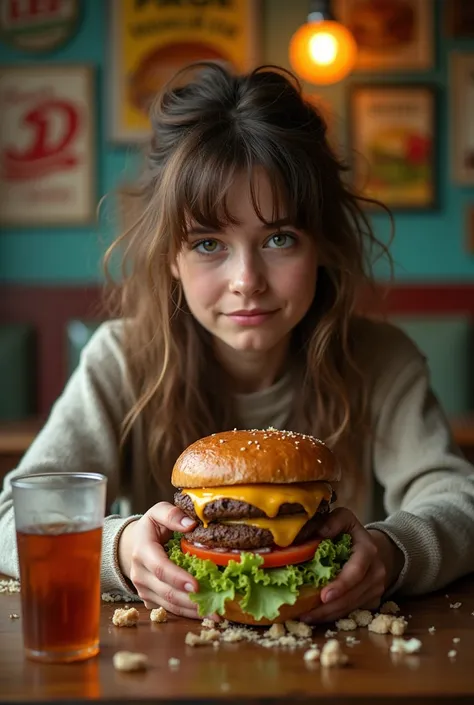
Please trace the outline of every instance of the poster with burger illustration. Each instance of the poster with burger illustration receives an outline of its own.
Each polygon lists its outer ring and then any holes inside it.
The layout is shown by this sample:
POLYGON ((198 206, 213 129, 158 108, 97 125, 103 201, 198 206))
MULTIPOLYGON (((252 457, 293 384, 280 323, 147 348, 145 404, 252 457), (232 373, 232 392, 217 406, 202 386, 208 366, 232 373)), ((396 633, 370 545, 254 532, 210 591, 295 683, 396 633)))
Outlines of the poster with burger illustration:
POLYGON ((334 6, 336 16, 353 34, 358 46, 357 70, 368 71, 426 70, 434 65, 434 0, 336 0, 334 6))
POLYGON ((406 86, 371 85, 355 85, 351 91, 350 120, 354 180, 357 187, 367 197, 378 199, 393 209, 433 209, 436 204, 435 140, 436 126, 435 92, 432 87, 420 85, 406 86))
POLYGON ((109 65, 111 95, 110 106, 111 139, 120 142, 140 142, 146 140, 150 133, 149 108, 158 91, 172 78, 179 69, 195 61, 206 60, 223 62, 232 66, 239 71, 247 71, 258 63, 258 22, 260 11, 260 0, 199 0, 170 1, 156 0, 114 0, 109 4, 111 24, 111 49, 109 65))

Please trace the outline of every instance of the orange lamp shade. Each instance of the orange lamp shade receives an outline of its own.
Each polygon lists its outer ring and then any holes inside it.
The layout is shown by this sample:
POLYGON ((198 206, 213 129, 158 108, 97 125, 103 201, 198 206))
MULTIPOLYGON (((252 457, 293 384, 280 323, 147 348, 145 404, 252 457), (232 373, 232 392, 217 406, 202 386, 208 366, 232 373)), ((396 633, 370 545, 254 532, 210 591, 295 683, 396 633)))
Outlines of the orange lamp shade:
POLYGON ((336 21, 327 21, 309 22, 301 26, 292 37, 289 48, 289 57, 292 68, 302 79, 315 84, 330 84, 341 80, 351 72, 355 64, 357 56, 357 45, 350 31, 336 21))

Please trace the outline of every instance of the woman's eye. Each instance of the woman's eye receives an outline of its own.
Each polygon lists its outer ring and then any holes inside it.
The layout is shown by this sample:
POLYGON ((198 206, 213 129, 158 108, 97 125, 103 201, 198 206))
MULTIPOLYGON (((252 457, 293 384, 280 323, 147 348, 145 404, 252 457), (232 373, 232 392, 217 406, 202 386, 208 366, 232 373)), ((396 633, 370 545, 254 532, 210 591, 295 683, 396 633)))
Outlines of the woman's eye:
POLYGON ((210 239, 206 239, 208 240, 203 240, 195 244, 192 249, 202 254, 213 254, 219 251, 219 244, 216 240, 210 239))
POLYGON ((266 245, 274 249, 285 249, 295 244, 296 238, 292 234, 286 233, 277 233, 268 240, 266 245))

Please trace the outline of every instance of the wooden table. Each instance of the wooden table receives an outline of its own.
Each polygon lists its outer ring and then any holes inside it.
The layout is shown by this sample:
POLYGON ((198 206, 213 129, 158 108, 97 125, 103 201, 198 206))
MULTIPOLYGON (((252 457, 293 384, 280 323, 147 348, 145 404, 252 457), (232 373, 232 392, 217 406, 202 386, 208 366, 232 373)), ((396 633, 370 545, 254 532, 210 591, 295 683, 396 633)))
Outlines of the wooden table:
MULTIPOLYGON (((92 660, 70 665, 45 665, 25 660, 22 652, 21 619, 10 619, 9 614, 20 613, 20 595, 0 594, 0 702, 30 703, 56 702, 61 699, 81 703, 91 699, 109 704, 170 703, 232 703, 288 705, 292 702, 352 705, 385 705, 402 702, 406 705, 474 703, 474 574, 437 594, 399 603, 410 625, 404 637, 418 637, 423 644, 419 653, 396 658, 388 651, 393 637, 375 634, 359 628, 354 634, 360 643, 352 647, 343 646, 351 661, 346 667, 324 668, 317 664, 307 664, 303 659, 304 649, 268 649, 250 643, 221 644, 219 648, 185 646, 184 639, 188 630, 199 631, 200 623, 171 617, 167 624, 152 624, 144 607, 139 605, 141 620, 136 628, 117 628, 112 626, 111 617, 118 604, 102 603, 101 654, 92 660), (150 657, 151 669, 141 673, 124 673, 113 670, 112 657, 117 650, 143 651, 150 657), (168 664, 169 658, 179 658, 180 666, 173 670, 168 664), (448 651, 457 650, 456 658, 449 659, 448 651), (457 610, 449 606, 458 602, 462 603, 457 610), (427 630, 433 626, 437 629, 433 635, 427 630), (453 638, 460 638, 459 644, 453 643, 453 638)), ((314 628, 314 641, 321 645, 325 642, 326 625, 314 628)), ((337 638, 344 643, 348 632, 340 632, 337 638)))

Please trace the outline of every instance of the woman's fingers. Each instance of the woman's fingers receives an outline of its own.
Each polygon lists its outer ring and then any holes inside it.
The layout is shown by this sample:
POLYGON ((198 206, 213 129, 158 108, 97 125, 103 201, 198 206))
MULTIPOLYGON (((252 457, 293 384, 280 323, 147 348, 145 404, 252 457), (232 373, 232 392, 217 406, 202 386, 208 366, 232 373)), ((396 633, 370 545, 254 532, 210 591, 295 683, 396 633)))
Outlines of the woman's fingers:
POLYGON ((130 578, 137 588, 144 587, 143 580, 148 582, 147 577, 143 572, 145 568, 158 582, 166 583, 170 586, 184 592, 197 592, 198 586, 196 579, 183 569, 175 565, 167 556, 163 547, 159 544, 146 542, 140 549, 139 561, 132 561, 132 565, 130 578))
POLYGON ((161 604, 167 603, 175 605, 176 607, 197 612, 197 605, 190 600, 188 593, 173 589, 167 584, 160 582, 155 582, 152 575, 150 573, 148 582, 139 592, 141 598, 151 601, 161 604))
POLYGON ((147 609, 154 609, 158 607, 163 607, 168 612, 177 616, 193 619, 200 619, 197 610, 197 606, 193 605, 191 608, 184 607, 174 602, 171 602, 158 597, 155 593, 149 590, 144 590, 141 596, 147 609))
POLYGON ((196 524, 196 521, 187 516, 181 509, 167 502, 161 502, 154 505, 147 513, 151 520, 160 528, 163 526, 172 531, 186 532, 193 528, 196 524))
POLYGON ((324 603, 334 601, 345 594, 364 581, 377 553, 375 546, 368 540, 364 536, 362 541, 359 544, 354 536, 354 546, 351 555, 349 559, 335 579, 324 588, 321 593, 321 598, 324 603))
POLYGON ((361 584, 334 602, 320 605, 310 612, 301 617, 302 621, 311 624, 321 622, 327 622, 346 617, 354 610, 360 608, 365 608, 366 605, 375 603, 374 591, 372 586, 361 584))

